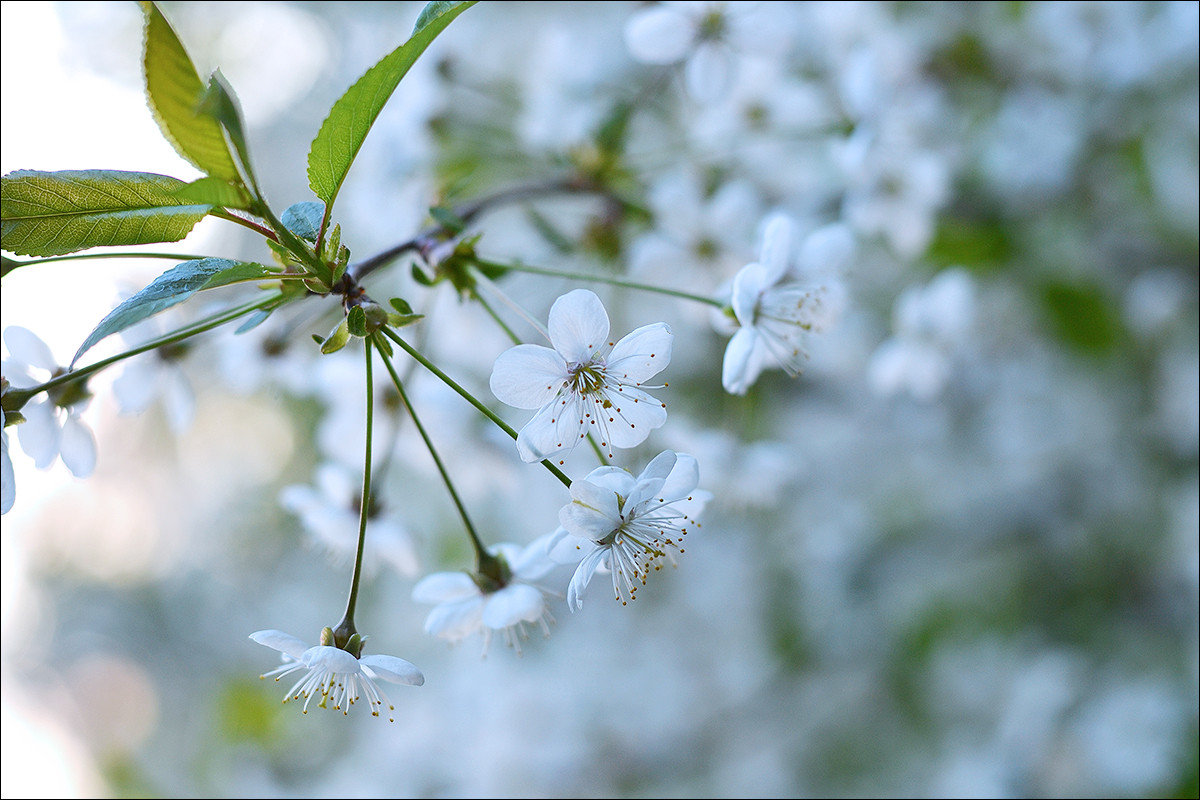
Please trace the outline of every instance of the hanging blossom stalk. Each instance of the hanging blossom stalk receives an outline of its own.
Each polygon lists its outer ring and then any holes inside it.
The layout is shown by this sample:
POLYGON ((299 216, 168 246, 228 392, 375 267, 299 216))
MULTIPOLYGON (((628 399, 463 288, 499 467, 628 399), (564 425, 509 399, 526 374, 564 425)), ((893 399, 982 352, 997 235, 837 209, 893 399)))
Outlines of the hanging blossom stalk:
POLYGON ((537 624, 547 636, 552 620, 543 590, 531 583, 553 569, 554 563, 548 559, 548 534, 525 548, 506 543, 489 548, 483 545, 450 476, 427 431, 417 415, 400 378, 383 349, 379 353, 404 405, 428 450, 451 497, 476 552, 476 569, 473 573, 461 572, 436 573, 426 577, 413 588, 414 601, 437 604, 426 620, 425 628, 428 633, 456 641, 477 632, 483 632, 485 655, 493 631, 500 631, 508 645, 520 650, 519 639, 526 635, 525 624, 537 624))
POLYGON ((365 696, 373 716, 378 716, 385 705, 390 713, 395 709, 376 681, 381 680, 404 685, 423 686, 424 676, 414 664, 394 656, 378 654, 361 656, 365 639, 356 630, 354 616, 362 572, 366 530, 371 494, 371 479, 373 416, 372 342, 368 339, 365 343, 366 365, 366 437, 363 485, 357 549, 346 610, 337 628, 323 628, 320 644, 310 647, 302 640, 277 630, 258 631, 250 636, 252 640, 281 652, 285 660, 283 665, 261 677, 274 677, 276 681, 294 673, 302 673, 282 702, 304 698, 303 713, 307 712, 313 697, 321 695, 318 707, 327 708, 332 700, 333 708, 347 714, 351 706, 365 696))

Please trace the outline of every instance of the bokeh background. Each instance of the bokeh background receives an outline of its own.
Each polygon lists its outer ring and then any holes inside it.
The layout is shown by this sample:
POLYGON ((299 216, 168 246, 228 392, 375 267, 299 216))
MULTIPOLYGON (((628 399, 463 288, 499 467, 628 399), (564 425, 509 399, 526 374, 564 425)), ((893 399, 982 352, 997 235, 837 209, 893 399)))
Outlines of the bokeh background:
MULTIPOLYGON (((246 635, 275 627, 309 640, 340 618, 350 566, 280 494, 339 469, 352 486, 361 460, 363 381, 359 351, 321 358, 309 336, 332 328, 337 309, 309 304, 240 337, 220 330, 151 372, 165 399, 132 416, 115 399, 116 367, 90 383, 100 464, 86 481, 57 465, 38 472, 10 435, 18 499, 3 521, 3 792, 5 796, 1197 796, 1198 634, 1197 3, 739 3, 647 5, 643 3, 491 3, 475 6, 449 27, 403 82, 360 153, 334 214, 359 259, 412 236, 432 206, 591 169, 637 208, 630 211, 584 196, 509 205, 479 220, 480 251, 494 257, 716 293, 757 254, 762 219, 782 210, 805 232, 836 224, 855 244, 832 276, 846 291, 837 323, 807 339, 811 359, 799 379, 768 371, 744 398, 721 391, 722 333, 703 306, 600 286, 616 332, 663 319, 676 330, 666 425, 627 458, 635 469, 664 447, 694 453, 714 499, 677 569, 655 575, 636 603, 621 608, 596 584, 579 614, 555 600, 552 635, 524 640, 521 653, 474 637, 453 647, 422 632, 426 611, 408 597, 420 574, 470 567, 470 549, 419 440, 385 391, 377 442, 386 522, 415 558, 378 558, 356 615, 371 647, 418 663, 427 685, 393 690, 397 723, 279 705, 281 686, 257 679, 277 658, 246 635)), ((135 3, 3 3, 3 169, 115 168, 196 175, 160 137, 140 93, 141 15, 135 3)), ((359 74, 408 35, 419 3, 163 3, 201 72, 219 65, 241 97, 258 172, 277 209, 308 198, 304 155, 329 106, 359 74)), ((412 392, 486 540, 525 543, 552 529, 565 493, 548 474, 518 461, 510 441, 429 376, 407 366, 412 392)), ((132 260, 46 265, 4 278, 3 323, 34 329, 64 362, 107 310, 167 266, 132 260)), ((414 335, 428 354, 485 400, 491 362, 509 343, 477 306, 414 284, 404 262, 370 280, 372 294, 405 296, 429 316, 414 335)), ((243 229, 207 220, 177 250, 265 260, 270 255, 243 229)), ((537 318, 574 282, 522 275, 501 282, 537 318)), ((164 327, 192 319, 220 297, 180 306, 164 327)), ((578 477, 595 465, 580 451, 566 465, 578 477)), ((568 568, 546 582, 565 593, 568 568)))

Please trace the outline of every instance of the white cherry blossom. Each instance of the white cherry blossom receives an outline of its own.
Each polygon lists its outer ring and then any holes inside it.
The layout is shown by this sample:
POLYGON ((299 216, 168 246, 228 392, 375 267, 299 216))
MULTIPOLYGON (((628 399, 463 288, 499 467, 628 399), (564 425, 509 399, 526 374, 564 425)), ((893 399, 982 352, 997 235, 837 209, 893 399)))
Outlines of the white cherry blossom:
MULTIPOLYGON (((26 420, 17 427, 17 437, 23 450, 34 459, 37 468, 48 468, 58 457, 78 479, 88 477, 95 468, 97 449, 95 436, 81 417, 91 398, 82 381, 76 381, 42 394, 22 407, 21 413, 26 420)), ((4 330, 4 340, 11 356, 3 363, 3 374, 15 389, 30 389, 66 372, 57 362, 46 344, 33 332, 21 326, 10 326, 4 330)))
POLYGON ((698 465, 694 457, 667 450, 656 456, 636 478, 626 470, 610 466, 596 468, 586 478, 574 481, 571 486, 572 501, 560 510, 560 526, 551 539, 550 557, 563 563, 580 562, 568 588, 568 604, 574 611, 582 607, 582 595, 596 571, 611 572, 614 595, 623 605, 635 598, 638 585, 644 585, 650 571, 660 569, 664 562, 674 565, 676 553, 683 553, 683 540, 690 528, 699 527, 695 519, 711 495, 696 488, 699 480, 698 465))
POLYGON ((908 287, 896 300, 894 312, 894 335, 882 343, 871 357, 867 377, 872 388, 881 395, 892 395, 906 392, 916 400, 926 402, 933 400, 944 390, 951 377, 952 369, 973 322, 975 307, 974 282, 964 269, 945 270, 926 285, 908 287))
POLYGON ((509 571, 505 580, 498 582, 491 578, 462 572, 441 572, 426 576, 413 588, 412 597, 415 602, 436 604, 426 619, 425 631, 455 643, 477 632, 483 634, 485 655, 493 632, 501 632, 506 644, 520 652, 520 639, 527 636, 526 624, 540 627, 545 635, 549 636, 549 625, 553 620, 546 602, 546 590, 534 584, 557 565, 547 557, 550 535, 545 535, 524 547, 509 543, 501 543, 488 548, 491 554, 503 560, 502 569, 509 571))
POLYGON ((512 348, 497 357, 489 383, 496 398, 513 407, 539 410, 518 434, 517 447, 523 462, 534 462, 572 449, 589 433, 594 433, 601 448, 632 448, 645 440, 651 430, 665 424, 666 406, 643 390, 643 384, 669 364, 674 336, 666 323, 655 323, 637 328, 615 343, 609 340, 609 318, 600 300, 592 291, 576 289, 558 298, 550 309, 548 331, 554 349, 526 343, 512 348))
MULTIPOLYGON (((284 509, 297 516, 313 542, 325 550, 339 562, 352 561, 357 551, 361 487, 354 481, 346 468, 334 462, 326 462, 317 468, 314 485, 302 484, 288 485, 281 490, 279 500, 284 509)), ((364 545, 364 569, 371 572, 384 562, 406 577, 415 576, 419 567, 415 542, 400 517, 374 493, 368 511, 368 529, 364 545)))
MULTIPOLYGON (((189 343, 176 343, 127 360, 121 373, 113 382, 112 390, 122 413, 134 415, 143 413, 156 401, 160 402, 170 429, 175 435, 181 435, 189 428, 195 417, 196 400, 194 390, 181 362, 191 348, 189 343)), ((167 333, 166 329, 157 318, 152 318, 123 333, 122 337, 130 348, 142 345, 167 333)))
POLYGON ((310 646, 298 638, 277 630, 262 630, 249 635, 252 640, 282 653, 284 662, 280 667, 264 674, 261 678, 274 677, 277 682, 286 675, 301 673, 283 701, 304 699, 303 710, 305 714, 313 697, 320 695, 318 707, 327 708, 331 700, 334 708, 348 714, 349 708, 365 696, 373 716, 379 716, 383 708, 394 712, 394 707, 375 681, 382 680, 403 685, 422 686, 425 678, 417 667, 404 659, 380 654, 356 657, 348 651, 329 645, 310 646))
POLYGON ((646 64, 671 64, 684 61, 684 81, 689 94, 700 102, 710 102, 721 98, 727 91, 741 59, 748 57, 770 57, 779 55, 787 46, 789 36, 784 20, 772 3, 744 2, 724 2, 720 0, 683 0, 658 4, 641 9, 628 19, 624 32, 626 45, 634 59, 646 64))
POLYGON ((802 344, 805 335, 826 329, 840 312, 843 292, 839 283, 828 274, 824 283, 814 279, 823 272, 832 273, 848 259, 854 245, 849 232, 837 223, 811 232, 799 246, 797 255, 793 256, 795 235, 793 223, 783 214, 775 214, 767 221, 758 261, 744 266, 733 279, 731 304, 738 326, 725 351, 722 378, 724 388, 732 394, 745 394, 764 369, 777 366, 795 377, 808 355, 802 344))

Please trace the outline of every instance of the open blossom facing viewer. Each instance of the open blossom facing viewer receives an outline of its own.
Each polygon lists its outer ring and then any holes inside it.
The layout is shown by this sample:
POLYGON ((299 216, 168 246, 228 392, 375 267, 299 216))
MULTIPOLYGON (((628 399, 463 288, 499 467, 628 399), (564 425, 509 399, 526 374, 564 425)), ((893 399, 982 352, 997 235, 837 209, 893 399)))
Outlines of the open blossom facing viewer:
POLYGON ((629 448, 644 442, 650 431, 665 424, 666 407, 640 387, 669 364, 674 334, 664 322, 639 327, 615 343, 609 340, 610 321, 600 300, 592 291, 577 289, 557 298, 549 313, 548 332, 553 348, 523 343, 498 356, 489 383, 496 398, 513 407, 539 410, 518 434, 517 447, 523 462, 534 462, 571 449, 589 433, 594 432, 602 448, 629 448))
POLYGON ((525 623, 537 624, 548 637, 551 617, 545 598, 544 590, 532 584, 556 566, 548 556, 549 534, 523 547, 508 542, 489 547, 494 575, 462 572, 444 572, 428 575, 416 584, 412 593, 413 601, 436 604, 426 619, 425 631, 455 643, 477 632, 483 632, 485 655, 493 631, 500 631, 508 645, 520 652, 520 639, 526 635, 525 623))
POLYGON ((571 484, 572 502, 561 509, 559 529, 551 541, 551 557, 565 563, 576 560, 580 562, 568 588, 568 604, 574 611, 582 607, 582 595, 596 570, 611 572, 615 598, 624 604, 635 596, 638 585, 644 585, 649 571, 660 569, 664 561, 675 563, 675 552, 683 553, 682 542, 690 527, 698 527, 695 517, 710 497, 708 492, 698 491, 698 465, 694 457, 667 450, 656 456, 636 478, 624 469, 608 466, 595 469, 586 477, 571 484))
POLYGON ((794 271, 816 272, 811 267, 814 261, 825 261, 821 268, 831 271, 833 262, 845 260, 854 246, 849 234, 843 227, 835 225, 815 230, 801 245, 799 258, 793 262, 793 225, 787 217, 777 214, 770 218, 765 228, 759 260, 742 268, 733 280, 731 305, 739 327, 727 346, 723 363, 722 384, 732 394, 745 394, 764 369, 776 365, 795 377, 808 355, 800 344, 805 334, 822 330, 830 323, 841 305, 840 288, 837 284, 814 284, 799 278, 794 271))
POLYGON ((385 705, 390 712, 395 709, 375 681, 380 679, 399 684, 421 686, 425 680, 420 670, 408 661, 390 655, 373 655, 358 657, 347 651, 331 645, 310 646, 298 638, 277 630, 263 630, 249 635, 252 640, 283 653, 285 664, 260 677, 274 676, 277 682, 284 676, 297 672, 302 673, 282 702, 304 698, 303 712, 307 713, 308 706, 314 696, 321 695, 318 707, 327 708, 331 699, 334 708, 348 715, 348 709, 365 695, 373 716, 380 716, 380 711, 385 705))

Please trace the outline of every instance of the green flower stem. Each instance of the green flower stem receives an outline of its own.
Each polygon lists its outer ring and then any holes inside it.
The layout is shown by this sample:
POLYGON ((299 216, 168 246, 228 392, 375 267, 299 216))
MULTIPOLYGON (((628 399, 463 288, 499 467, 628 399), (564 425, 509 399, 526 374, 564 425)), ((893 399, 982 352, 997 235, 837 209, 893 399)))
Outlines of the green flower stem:
MULTIPOLYGON (((397 334, 388 328, 384 327, 380 331, 404 350, 412 357, 454 390, 506 433, 515 440, 518 435, 517 431, 506 423, 487 407, 420 353, 413 348, 397 334)), ((540 463, 548 470, 565 486, 569 488, 572 480, 548 460, 544 460, 540 463)))
POLYGON ((657 293, 706 304, 718 308, 723 308, 725 304, 714 298, 673 289, 634 282, 619 278, 601 275, 575 273, 531 266, 518 263, 501 263, 477 259, 477 263, 481 266, 502 270, 564 278, 584 282, 598 282, 626 288, 657 293))
POLYGON ((609 462, 605 454, 591 433, 588 433, 587 438, 588 441, 598 458, 601 465, 604 466, 608 466, 609 462))
POLYGON ((265 308, 279 301, 281 294, 273 293, 269 297, 222 312, 145 343, 129 350, 59 376, 37 386, 24 390, 10 390, 10 394, 25 394, 31 397, 41 392, 54 389, 64 384, 87 377, 127 358, 161 347, 171 345, 219 326, 251 312, 265 308))
POLYGON ((113 258, 148 258, 169 260, 176 259, 183 261, 205 259, 211 256, 174 253, 119 252, 105 252, 101 253, 73 254, 49 257, 21 261, 5 258, 2 274, 6 275, 11 271, 21 267, 32 266, 55 262, 77 260, 113 258))
POLYGON ((372 448, 373 432, 373 408, 372 339, 364 340, 366 389, 366 439, 363 474, 363 481, 357 547, 351 583, 345 612, 342 620, 334 630, 335 642, 341 647, 357 632, 353 621, 361 576, 365 542, 365 533, 369 513, 371 497, 372 448))
POLYGON ((380 356, 394 383, 402 402, 435 463, 442 479, 449 493, 475 548, 478 560, 481 564, 491 559, 482 543, 456 490, 443 462, 411 403, 400 378, 384 350, 380 347, 380 356))

